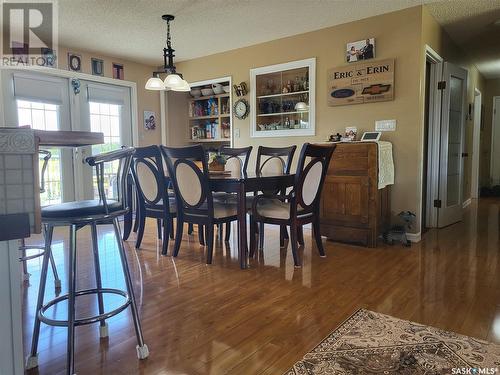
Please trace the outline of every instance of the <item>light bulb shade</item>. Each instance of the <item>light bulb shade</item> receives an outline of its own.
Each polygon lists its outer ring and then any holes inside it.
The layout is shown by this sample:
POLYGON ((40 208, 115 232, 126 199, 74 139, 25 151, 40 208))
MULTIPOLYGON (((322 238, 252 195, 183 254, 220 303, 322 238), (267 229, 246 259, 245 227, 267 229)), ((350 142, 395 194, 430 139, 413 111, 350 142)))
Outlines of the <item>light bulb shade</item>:
POLYGON ((178 86, 171 89, 172 91, 185 92, 189 92, 191 89, 189 84, 186 80, 182 80, 182 83, 178 86))
POLYGON ((308 109, 308 105, 304 102, 297 102, 295 106, 295 110, 300 112, 303 111, 307 111, 308 109))
POLYGON ((181 86, 182 84, 183 79, 177 74, 173 73, 175 74, 168 74, 164 81, 164 85, 167 89, 171 89, 173 90, 176 88, 181 86))
POLYGON ((148 90, 153 90, 158 91, 165 90, 165 86, 163 81, 160 78, 156 77, 153 77, 149 78, 145 86, 145 89, 148 90))

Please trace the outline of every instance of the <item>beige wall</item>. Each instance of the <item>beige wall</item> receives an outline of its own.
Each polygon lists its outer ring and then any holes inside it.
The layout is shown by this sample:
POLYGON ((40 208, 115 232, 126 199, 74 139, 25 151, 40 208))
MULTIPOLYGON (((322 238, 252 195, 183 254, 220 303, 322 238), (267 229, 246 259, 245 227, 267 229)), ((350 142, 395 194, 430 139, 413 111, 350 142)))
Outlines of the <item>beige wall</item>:
MULTIPOLYGON (((421 115, 419 106, 420 94, 420 68, 422 59, 420 46, 421 16, 421 6, 303 34, 179 63, 177 67, 187 80, 191 82, 232 75, 233 82, 249 81, 249 70, 253 68, 302 59, 316 57, 316 137, 250 138, 250 119, 240 120, 234 118, 233 127, 240 129, 240 138, 233 139, 235 147, 250 145, 257 147, 261 145, 286 146, 292 144, 300 145, 305 142, 325 141, 330 134, 344 131, 345 126, 357 126, 360 134, 368 130, 374 130, 374 121, 384 119, 397 119, 397 131, 383 133, 383 139, 393 142, 396 173, 396 182, 392 189, 392 210, 396 213, 402 210, 410 210, 419 213, 420 190, 417 181, 416 172, 420 170, 421 150, 421 115), (395 101, 336 107, 328 107, 327 102, 327 70, 333 67, 345 65, 345 46, 347 42, 364 39, 368 37, 376 37, 376 59, 395 58, 395 101)), ((250 108, 250 116, 254 114, 255 108, 250 108)))
POLYGON ((481 186, 490 186, 490 164, 491 146, 493 106, 493 96, 500 96, 500 79, 486 80, 486 87, 483 93, 482 101, 484 108, 484 116, 481 136, 482 134, 481 143, 481 163, 480 176, 481 186))
POLYGON ((143 110, 153 111, 157 114, 157 118, 160 119, 160 104, 159 93, 155 91, 148 91, 144 89, 145 82, 151 75, 154 68, 149 66, 108 56, 87 52, 80 51, 63 47, 59 47, 59 69, 68 69, 67 58, 68 51, 78 54, 82 56, 82 73, 91 74, 91 59, 92 57, 104 60, 104 76, 112 79, 112 63, 124 64, 124 80, 135 82, 137 86, 137 97, 138 111, 139 145, 161 144, 161 131, 159 121, 155 130, 145 131, 143 124, 143 110))

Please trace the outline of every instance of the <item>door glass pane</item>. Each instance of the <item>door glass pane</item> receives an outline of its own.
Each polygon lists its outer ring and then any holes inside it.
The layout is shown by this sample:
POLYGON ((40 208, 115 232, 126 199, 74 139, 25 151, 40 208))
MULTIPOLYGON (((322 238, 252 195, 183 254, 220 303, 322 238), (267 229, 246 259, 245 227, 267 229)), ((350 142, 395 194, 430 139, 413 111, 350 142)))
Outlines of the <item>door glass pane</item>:
MULTIPOLYGON (((33 102, 21 100, 17 100, 18 120, 18 126, 29 126, 34 129, 43 130, 59 130, 59 107, 56 105, 38 102, 33 102)), ((45 182, 44 186, 45 192, 40 195, 41 199, 41 205, 43 206, 62 202, 62 196, 61 173, 62 169, 61 164, 61 150, 57 148, 43 148, 51 153, 51 157, 48 163, 45 173, 45 182)), ((41 172, 43 165, 43 160, 40 160, 39 167, 41 172)))
MULTIPOLYGON (((122 144, 121 137, 121 106, 112 104, 92 102, 89 102, 91 132, 102 132, 104 135, 104 144, 91 146, 93 155, 114 150, 120 148, 122 144)), ((116 196, 115 191, 116 186, 115 184, 116 180, 115 171, 117 170, 118 164, 114 165, 107 165, 105 169, 105 176, 104 187, 108 197, 116 196)), ((93 176, 94 198, 98 200, 99 196, 97 186, 97 180, 94 169, 93 176)))
POLYGON ((450 81, 450 107, 449 111, 448 148, 447 186, 447 206, 452 206, 457 204, 461 201, 459 195, 460 181, 461 153, 461 145, 462 129, 461 125, 463 100, 463 80, 459 78, 451 76, 450 81))

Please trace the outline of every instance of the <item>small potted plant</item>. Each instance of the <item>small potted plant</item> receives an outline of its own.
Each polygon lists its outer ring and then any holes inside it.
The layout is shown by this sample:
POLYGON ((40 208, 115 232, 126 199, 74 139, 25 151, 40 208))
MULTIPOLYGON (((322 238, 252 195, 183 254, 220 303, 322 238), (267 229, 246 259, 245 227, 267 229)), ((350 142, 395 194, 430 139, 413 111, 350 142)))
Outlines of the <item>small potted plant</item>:
POLYGON ((218 152, 214 152, 209 154, 209 170, 216 171, 224 171, 226 162, 226 158, 218 152))

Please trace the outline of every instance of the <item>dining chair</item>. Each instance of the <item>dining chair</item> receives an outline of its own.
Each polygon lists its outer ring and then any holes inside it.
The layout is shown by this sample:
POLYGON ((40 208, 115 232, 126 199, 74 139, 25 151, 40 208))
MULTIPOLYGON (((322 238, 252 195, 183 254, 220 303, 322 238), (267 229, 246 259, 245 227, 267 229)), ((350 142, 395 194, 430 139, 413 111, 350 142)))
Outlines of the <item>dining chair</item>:
MULTIPOLYGON (((29 280, 30 273, 29 275, 27 268, 27 261, 33 259, 43 256, 45 251, 45 246, 35 245, 26 245, 24 238, 20 240, 20 245, 19 249, 21 252, 19 259, 23 266, 23 274, 24 280, 29 280), (34 254, 27 255, 26 250, 39 250, 34 254)), ((49 161, 52 155, 48 150, 38 150, 39 157, 42 161, 42 167, 40 171, 40 182, 39 193, 45 193, 45 176, 49 161)), ((49 255, 49 259, 54 277, 55 290, 59 290, 61 287, 61 281, 59 278, 52 252, 49 255)), ((46 237, 46 226, 43 224, 43 233, 45 239, 46 237)))
POLYGON ((154 145, 150 146, 137 148, 133 156, 131 167, 132 174, 135 184, 137 195, 136 219, 139 223, 135 247, 140 248, 144 233, 146 221, 146 218, 156 218, 158 235, 162 240, 162 255, 166 255, 168 251, 169 238, 173 237, 173 220, 176 216, 175 196, 169 194, 168 188, 169 188, 170 179, 165 176, 161 152, 158 146, 154 145))
MULTIPOLYGON (((297 147, 296 144, 288 147, 273 147, 259 146, 257 154, 256 167, 256 173, 262 175, 278 173, 282 173, 289 174, 295 152, 297 147)), ((259 234, 259 249, 263 249, 264 239, 264 223, 261 223, 257 229, 259 234)), ((288 234, 286 226, 280 226, 280 247, 283 247, 285 239, 288 239, 288 234)), ((303 245, 303 236, 302 228, 299 229, 298 240, 301 245, 303 245)), ((247 197, 247 208, 251 209, 253 202, 253 197, 247 197)), ((276 191, 265 191, 264 194, 274 195, 280 192, 276 191)), ((259 194, 256 191, 254 195, 259 194)), ((286 192, 281 192, 283 194, 286 192)))
MULTIPOLYGON (((225 171, 229 171, 234 175, 239 175, 246 174, 250 155, 253 148, 252 146, 239 148, 231 148, 223 145, 219 150, 219 154, 225 158, 226 162, 224 166, 225 171)), ((224 203, 237 204, 237 194, 233 193, 217 192, 213 194, 214 201, 224 203)), ((225 228, 225 236, 224 240, 228 242, 230 238, 231 228, 231 223, 226 223, 225 228)), ((222 224, 219 224, 218 231, 221 241, 222 239, 222 224)))
MULTIPOLYGON (((128 212, 130 203, 127 197, 127 180, 134 148, 129 147, 86 158, 87 165, 95 168, 99 199, 70 202, 46 206, 41 209, 42 222, 47 226, 44 257, 43 257, 32 339, 31 350, 26 362, 26 369, 38 367, 38 344, 41 322, 53 326, 66 327, 68 333, 66 374, 75 375, 74 366, 75 327, 100 322, 100 338, 108 337, 108 327, 106 321, 130 306, 138 345, 136 347, 138 359, 146 359, 149 354, 148 346, 144 343, 126 252, 121 238, 118 218, 128 212), (53 230, 57 226, 70 226, 70 234, 67 264, 68 268, 68 293, 44 303, 44 297, 53 230), (125 282, 125 290, 102 286, 97 233, 97 227, 101 224, 112 224, 125 282), (94 288, 77 290, 77 231, 87 225, 90 225, 96 287, 94 288), (76 298, 85 295, 97 295, 98 315, 91 316, 76 314, 75 304, 76 298), (45 315, 48 310, 65 301, 66 320, 45 315), (112 310, 105 311, 104 296, 109 294, 121 296, 123 300, 122 304, 112 306, 112 310), (108 189, 105 188, 105 176, 110 169, 116 177, 113 186, 108 189)), ((87 247, 81 247, 78 252, 87 251, 87 247)), ((85 274, 80 277, 89 277, 85 274)))
POLYGON ((181 244, 183 232, 183 223, 197 224, 205 228, 207 251, 207 264, 212 264, 214 241, 214 225, 221 223, 226 223, 237 220, 237 204, 214 202, 212 192, 210 188, 208 165, 205 151, 201 145, 178 148, 160 146, 161 150, 166 161, 169 174, 172 180, 177 204, 177 220, 174 251, 172 256, 177 257, 181 244), (201 167, 194 163, 201 162, 201 167))
POLYGON ((264 223, 290 227, 290 233, 292 252, 295 266, 300 268, 301 264, 298 255, 298 243, 297 238, 299 227, 312 222, 313 233, 320 257, 325 257, 320 231, 320 202, 323 183, 328 169, 331 157, 336 145, 318 145, 305 143, 302 148, 299 159, 293 188, 287 195, 279 194, 262 194, 255 197, 252 207, 250 238, 250 258, 255 254, 256 244, 254 233, 257 223, 264 223))

